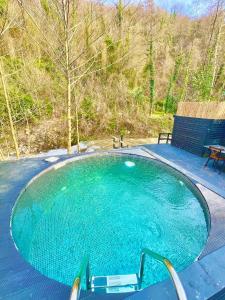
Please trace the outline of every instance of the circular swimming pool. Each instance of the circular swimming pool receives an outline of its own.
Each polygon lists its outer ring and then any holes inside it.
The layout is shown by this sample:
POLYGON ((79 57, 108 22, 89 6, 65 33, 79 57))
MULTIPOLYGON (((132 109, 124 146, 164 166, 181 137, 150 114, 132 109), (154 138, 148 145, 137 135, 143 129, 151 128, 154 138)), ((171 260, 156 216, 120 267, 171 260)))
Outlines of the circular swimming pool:
MULTIPOLYGON (((182 270, 195 260, 202 250, 208 236, 206 212, 203 208, 202 201, 198 192, 187 179, 174 170, 155 160, 126 155, 102 155, 83 159, 71 162, 56 170, 50 170, 33 181, 20 196, 15 206, 12 218, 12 234, 19 251, 26 260, 44 275, 71 286, 75 276, 79 270, 81 262, 85 255, 89 255, 90 261, 91 273, 95 275, 109 275, 138 273, 140 254, 142 248, 146 247, 170 259, 177 271, 182 270)), ((147 257, 145 270, 144 287, 165 279, 168 275, 165 269, 158 263, 147 257)))

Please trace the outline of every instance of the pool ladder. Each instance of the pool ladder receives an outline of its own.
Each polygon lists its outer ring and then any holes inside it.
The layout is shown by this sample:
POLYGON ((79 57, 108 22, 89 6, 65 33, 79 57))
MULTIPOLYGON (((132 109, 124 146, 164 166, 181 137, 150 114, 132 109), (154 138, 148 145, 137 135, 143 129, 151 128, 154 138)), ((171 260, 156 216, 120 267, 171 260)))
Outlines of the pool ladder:
POLYGON ((81 285, 81 281, 84 275, 86 276, 86 290, 91 291, 96 293, 103 292, 110 293, 114 293, 133 292, 141 290, 142 286, 144 271, 145 259, 147 255, 160 262, 164 264, 168 271, 170 275, 174 285, 176 292, 178 300, 187 300, 187 297, 180 279, 178 275, 170 261, 166 258, 146 248, 144 248, 141 252, 139 272, 135 274, 120 275, 104 276, 90 276, 89 258, 85 258, 81 266, 80 271, 76 277, 74 281, 71 293, 70 300, 80 300, 81 285))

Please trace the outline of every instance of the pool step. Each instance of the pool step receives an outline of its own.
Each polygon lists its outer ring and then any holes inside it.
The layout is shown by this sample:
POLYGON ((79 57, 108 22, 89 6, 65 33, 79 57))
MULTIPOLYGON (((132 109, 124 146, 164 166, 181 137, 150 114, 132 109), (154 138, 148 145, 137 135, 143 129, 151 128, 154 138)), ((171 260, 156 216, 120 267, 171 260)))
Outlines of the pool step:
POLYGON ((118 275, 98 276, 92 276, 91 279, 91 288, 92 292, 112 294, 115 293, 127 293, 134 292, 138 290, 139 290, 139 282, 138 275, 136 274, 128 274, 124 275, 118 275))
POLYGON ((80 270, 78 274, 75 278, 71 292, 70 300, 89 299, 98 300, 96 299, 108 300, 115 299, 122 300, 122 294, 126 297, 126 293, 130 295, 128 297, 137 291, 141 290, 142 282, 143 282, 144 270, 145 258, 147 255, 159 262, 163 263, 167 269, 172 279, 179 300, 187 300, 186 294, 182 284, 178 275, 170 261, 166 258, 157 253, 150 250, 151 249, 144 248, 141 252, 139 272, 134 274, 120 275, 96 276, 91 276, 90 271, 89 258, 85 257, 81 265, 80 270), (85 274, 86 280, 86 292, 84 295, 81 290, 81 286, 82 278, 85 274))

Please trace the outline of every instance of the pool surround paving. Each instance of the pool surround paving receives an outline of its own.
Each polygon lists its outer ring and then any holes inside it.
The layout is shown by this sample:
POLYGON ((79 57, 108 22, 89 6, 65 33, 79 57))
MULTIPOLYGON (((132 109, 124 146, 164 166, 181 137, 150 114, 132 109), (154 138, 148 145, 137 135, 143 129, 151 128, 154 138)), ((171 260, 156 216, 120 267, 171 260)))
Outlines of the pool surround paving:
MULTIPOLYGON (((125 154, 134 155, 157 160, 169 167, 181 172, 186 179, 194 184, 197 192, 202 194, 205 200, 199 202, 204 206, 208 222, 209 234, 207 242, 199 257, 188 267, 179 273, 187 293, 188 299, 215 299, 217 293, 223 294, 225 287, 225 200, 221 194, 221 185, 217 186, 214 181, 208 182, 201 173, 199 177, 199 168, 190 170, 190 166, 186 168, 174 159, 168 159, 168 152, 173 158, 173 153, 179 158, 178 154, 185 156, 186 151, 178 149, 169 145, 144 145, 128 149, 87 154, 83 154, 78 156, 60 156, 58 163, 51 163, 47 162, 43 158, 24 159, 11 162, 1 162, 0 167, 0 226, 1 230, 0 237, 0 299, 69 299, 71 287, 62 284, 43 275, 32 267, 29 263, 24 260, 17 250, 12 238, 11 229, 11 219, 13 208, 19 196, 29 184, 44 173, 62 166, 69 162, 91 156, 111 154, 125 154), (164 147, 164 153, 160 150, 164 147)), ((170 279, 162 282, 155 284, 135 294, 107 295, 96 295, 84 293, 83 297, 89 299, 177 299, 170 279)))

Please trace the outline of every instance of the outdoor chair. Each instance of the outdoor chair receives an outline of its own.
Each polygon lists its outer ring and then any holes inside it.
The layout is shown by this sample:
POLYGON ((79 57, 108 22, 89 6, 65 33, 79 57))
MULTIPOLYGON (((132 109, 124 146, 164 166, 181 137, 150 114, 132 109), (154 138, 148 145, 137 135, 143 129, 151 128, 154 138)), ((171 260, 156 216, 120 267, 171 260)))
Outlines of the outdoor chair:
POLYGON ((119 137, 121 138, 113 137, 113 148, 115 149, 124 148, 128 148, 128 146, 129 145, 125 144, 124 140, 124 136, 122 135, 119 137))
POLYGON ((205 168, 207 166, 210 160, 213 160, 213 166, 215 167, 219 167, 219 162, 221 161, 222 163, 221 170, 223 166, 224 168, 225 166, 225 155, 224 157, 222 153, 223 149, 222 148, 218 148, 211 146, 209 148, 210 152, 209 156, 205 164, 205 168))
POLYGON ((159 145, 161 141, 166 141, 167 145, 170 141, 171 143, 172 137, 172 133, 159 133, 158 139, 158 143, 159 145))

